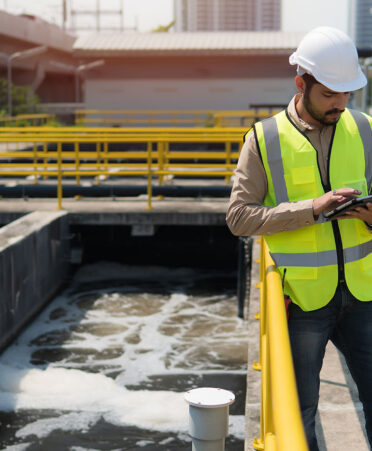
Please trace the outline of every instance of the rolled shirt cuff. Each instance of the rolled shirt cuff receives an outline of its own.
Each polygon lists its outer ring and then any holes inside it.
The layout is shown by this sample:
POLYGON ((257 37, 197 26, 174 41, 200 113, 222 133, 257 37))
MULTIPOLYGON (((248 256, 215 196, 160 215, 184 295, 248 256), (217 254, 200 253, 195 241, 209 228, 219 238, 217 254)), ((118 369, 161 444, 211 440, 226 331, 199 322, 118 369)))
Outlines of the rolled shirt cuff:
POLYGON ((313 199, 309 199, 305 200, 296 202, 298 209, 298 214, 297 219, 298 223, 298 227, 303 227, 316 224, 317 223, 322 221, 321 219, 315 220, 313 212, 313 199))

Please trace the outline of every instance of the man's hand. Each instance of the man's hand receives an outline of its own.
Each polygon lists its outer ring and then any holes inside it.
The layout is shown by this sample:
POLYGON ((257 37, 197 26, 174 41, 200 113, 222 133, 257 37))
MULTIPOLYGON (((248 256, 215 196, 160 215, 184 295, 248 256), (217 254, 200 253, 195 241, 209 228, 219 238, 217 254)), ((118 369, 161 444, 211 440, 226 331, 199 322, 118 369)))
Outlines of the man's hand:
POLYGON ((354 218, 359 219, 365 222, 369 225, 372 225, 372 203, 368 203, 363 206, 355 207, 355 209, 349 210, 347 212, 343 213, 342 217, 336 219, 343 219, 354 218))
POLYGON ((330 191, 319 197, 313 200, 313 211, 314 217, 318 217, 321 213, 332 210, 341 204, 356 197, 361 194, 361 191, 353 189, 348 187, 344 187, 336 190, 330 191))

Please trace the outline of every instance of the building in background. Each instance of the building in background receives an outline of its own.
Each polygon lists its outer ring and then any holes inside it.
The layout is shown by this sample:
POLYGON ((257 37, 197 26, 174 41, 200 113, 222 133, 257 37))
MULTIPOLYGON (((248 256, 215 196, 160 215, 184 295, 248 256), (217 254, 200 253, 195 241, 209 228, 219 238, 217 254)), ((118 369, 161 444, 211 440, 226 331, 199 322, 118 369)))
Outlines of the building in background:
POLYGON ((350 22, 350 33, 355 41, 357 46, 359 50, 367 54, 372 51, 372 0, 351 0, 350 22))
POLYGON ((281 0, 174 0, 175 26, 175 31, 261 31, 280 30, 281 24, 281 0))
POLYGON ((0 79, 7 79, 8 73, 8 62, 10 58, 12 77, 11 83, 17 85, 30 86, 43 102, 74 102, 74 74, 58 68, 54 63, 72 66, 76 64, 73 57, 73 44, 76 38, 62 30, 59 26, 47 22, 35 16, 25 15, 14 15, 0 10, 0 51, 2 55, 0 59, 0 79), (22 52, 45 45, 48 49, 42 54, 28 58, 22 58, 22 52))
POLYGON ((86 109, 127 110, 245 110, 249 108, 282 107, 287 104, 295 92, 294 78, 296 69, 288 63, 289 55, 295 50, 304 33, 266 32, 226 32, 141 33, 127 33, 107 35, 98 33, 79 37, 74 44, 73 53, 76 60, 83 60, 87 63, 96 60, 105 60, 105 64, 95 70, 83 74, 85 90, 84 100, 86 109))

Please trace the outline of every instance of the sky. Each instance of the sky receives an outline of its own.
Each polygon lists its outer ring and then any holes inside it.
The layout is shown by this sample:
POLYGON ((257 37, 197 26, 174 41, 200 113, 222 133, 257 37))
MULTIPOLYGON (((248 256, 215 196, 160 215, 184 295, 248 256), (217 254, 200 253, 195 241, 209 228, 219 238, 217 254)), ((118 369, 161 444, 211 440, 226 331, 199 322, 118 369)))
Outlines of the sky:
MULTIPOLYGON (((297 0, 282 0, 282 31, 308 31, 317 26, 324 25, 333 26, 349 33, 348 14, 350 0, 313 0, 309 1, 297 0)), ((173 0, 100 0, 101 8, 115 10, 119 10, 122 2, 124 11, 124 27, 129 29, 137 26, 138 31, 150 31, 160 25, 168 25, 173 19, 173 0)), ((47 20, 62 25, 62 0, 0 0, 0 8, 16 14, 27 13, 41 16, 47 20)), ((96 6, 96 0, 67 0, 67 4, 71 6, 93 10, 96 6)), ((119 25, 119 15, 106 16, 107 21, 110 16, 115 25, 119 25)))

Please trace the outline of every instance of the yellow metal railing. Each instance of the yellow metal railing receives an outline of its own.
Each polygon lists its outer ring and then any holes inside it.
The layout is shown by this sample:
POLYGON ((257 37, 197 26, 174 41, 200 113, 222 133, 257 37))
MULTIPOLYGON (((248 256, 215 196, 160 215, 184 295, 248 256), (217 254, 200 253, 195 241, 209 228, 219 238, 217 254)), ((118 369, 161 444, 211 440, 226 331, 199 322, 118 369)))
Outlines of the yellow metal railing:
POLYGON ((229 183, 238 158, 245 129, 212 129, 208 128, 196 129, 129 129, 119 131, 115 128, 112 133, 104 129, 59 128, 45 127, 11 128, 0 130, 0 177, 13 177, 32 176, 35 184, 41 179, 56 177, 58 182, 58 208, 62 208, 63 186, 63 178, 75 178, 78 185, 82 177, 96 177, 98 183, 99 177, 141 177, 147 181, 148 208, 152 208, 152 187, 155 179, 159 185, 163 184, 168 176, 196 178, 222 178, 229 183), (218 144, 221 150, 195 150, 195 144, 218 144), (22 150, 12 148, 11 144, 22 143, 22 150), (181 143, 187 148, 180 150, 176 146, 181 143))
POLYGON ((229 111, 219 111, 214 113, 214 125, 217 127, 252 127, 254 123, 258 121, 271 116, 282 110, 278 109, 272 109, 272 110, 260 108, 261 109, 256 109, 229 111))
POLYGON ((76 110, 75 115, 75 124, 82 126, 102 126, 131 127, 135 126, 162 127, 174 127, 178 126, 191 127, 251 127, 254 122, 273 115, 279 110, 262 109, 236 110, 229 110, 225 111, 215 110, 76 110))
POLYGON ((119 126, 123 127, 134 126, 149 126, 147 127, 163 126, 167 127, 186 126, 212 127, 214 125, 213 120, 213 112, 206 110, 75 110, 75 124, 82 126, 90 125, 103 126, 119 126))
POLYGON ((0 117, 0 127, 7 127, 12 125, 17 126, 25 125, 26 126, 35 126, 42 125, 46 124, 49 120, 55 119, 55 114, 38 113, 36 114, 21 114, 14 116, 8 116, 0 117))
POLYGON ((259 362, 253 363, 253 368, 261 371, 261 414, 260 437, 254 439, 253 446, 255 450, 276 451, 308 451, 308 448, 301 418, 290 346, 282 285, 280 276, 270 255, 265 241, 261 238, 260 277, 259 285, 260 291, 260 343, 259 362))

